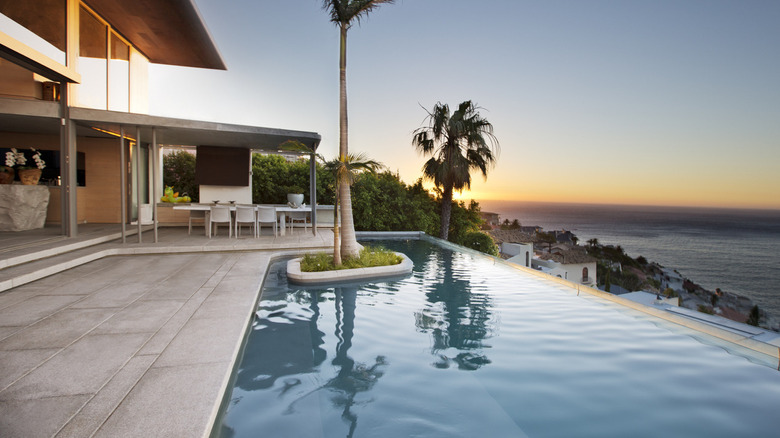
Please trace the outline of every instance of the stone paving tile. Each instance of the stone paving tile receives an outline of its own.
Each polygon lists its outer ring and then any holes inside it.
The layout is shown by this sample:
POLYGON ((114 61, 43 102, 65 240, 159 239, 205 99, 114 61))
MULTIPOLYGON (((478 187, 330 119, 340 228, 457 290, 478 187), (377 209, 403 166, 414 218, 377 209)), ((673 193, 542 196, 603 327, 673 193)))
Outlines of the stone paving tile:
POLYGON ((9 326, 7 327, 0 327, 0 341, 12 335, 22 329, 24 327, 13 326, 9 326))
POLYGON ((67 308, 20 331, 0 342, 0 350, 13 350, 55 348, 64 348, 89 332, 113 315, 114 311, 103 309, 75 309, 67 308))
POLYGON ((92 293, 82 300, 72 305, 71 308, 122 308, 137 300, 147 293, 151 287, 149 284, 131 284, 111 284, 103 288, 92 293))
POLYGON ((36 438, 53 436, 84 404, 91 397, 88 395, 77 395, 73 396, 54 397, 30 400, 6 400, 0 401, 0 437, 19 438, 36 438))
POLYGON ((57 435, 58 438, 63 438, 67 437, 78 438, 91 436, 106 420, 147 371, 153 362, 155 356, 136 356, 115 375, 108 384, 99 391, 65 426, 57 435))
POLYGON ((235 354, 238 344, 242 338, 243 330, 235 321, 240 320, 241 316, 237 315, 231 318, 207 319, 190 319, 182 328, 179 334, 174 338, 155 363, 153 367, 163 367, 224 361, 228 358, 232 359, 235 354))
POLYGON ((115 315, 96 328, 94 332, 102 334, 115 333, 154 333, 158 330, 184 305, 185 301, 179 300, 167 300, 147 301, 139 300, 118 311, 115 315))
POLYGON ((149 334, 115 334, 111 335, 88 335, 68 347, 0 393, 0 400, 13 400, 32 399, 67 395, 94 394, 135 354, 150 336, 149 334))
POLYGON ((223 379, 214 377, 225 375, 230 369, 230 363, 219 363, 197 364, 173 367, 151 368, 94 436, 99 437, 199 437, 208 432, 210 417, 216 402, 221 399, 223 387, 223 379))
POLYGON ((0 326, 24 326, 32 324, 70 305, 83 298, 83 295, 68 295, 60 296, 38 295, 0 310, 0 326))
POLYGON ((143 355, 152 354, 157 355, 161 354, 188 321, 199 308, 212 291, 210 288, 201 288, 198 292, 181 307, 171 319, 167 321, 163 327, 149 340, 139 352, 138 355, 143 355))
POLYGON ((34 296, 43 294, 50 289, 47 287, 32 287, 29 285, 25 285, 4 292, 0 292, 0 310, 13 305, 17 304, 34 296))
POLYGON ((3 351, 0 355, 0 396, 2 391, 26 373, 34 369, 42 363, 57 353, 61 349, 51 349, 3 351))

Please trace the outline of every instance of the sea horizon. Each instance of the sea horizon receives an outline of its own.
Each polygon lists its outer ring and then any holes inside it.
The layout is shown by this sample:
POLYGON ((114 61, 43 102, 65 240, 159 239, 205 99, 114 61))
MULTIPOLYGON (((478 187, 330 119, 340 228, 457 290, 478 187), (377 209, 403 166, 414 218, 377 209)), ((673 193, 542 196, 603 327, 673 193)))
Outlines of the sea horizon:
POLYGON ((517 219, 524 226, 541 226, 547 231, 564 229, 573 232, 583 242, 593 238, 606 245, 619 245, 632 257, 642 256, 667 268, 677 270, 685 277, 709 290, 719 289, 751 298, 761 308, 774 316, 780 316, 780 292, 776 287, 780 279, 780 210, 736 208, 567 203, 479 200, 482 211, 498 213, 501 221, 517 219))

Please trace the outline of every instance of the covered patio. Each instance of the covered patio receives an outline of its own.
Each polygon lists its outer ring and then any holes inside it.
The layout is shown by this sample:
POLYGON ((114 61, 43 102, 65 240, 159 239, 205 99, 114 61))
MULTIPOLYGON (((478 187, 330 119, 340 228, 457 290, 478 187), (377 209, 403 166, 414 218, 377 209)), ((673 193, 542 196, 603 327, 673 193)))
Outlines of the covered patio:
MULTIPOLYGON (((149 204, 154 210, 152 215, 155 231, 158 223, 157 202, 162 195, 161 146, 207 146, 212 149, 242 150, 276 154, 283 143, 291 141, 299 143, 309 149, 312 157, 320 142, 319 133, 229 124, 73 107, 65 111, 57 102, 30 101, 0 98, 0 147, 18 146, 25 142, 39 149, 50 149, 59 143, 59 160, 61 168, 61 185, 51 188, 50 211, 55 217, 46 223, 57 222, 61 223, 61 234, 70 238, 78 236, 80 222, 114 222, 120 224, 123 238, 127 236, 129 223, 135 222, 135 233, 142 242, 141 223, 138 219, 140 205, 149 204), (87 161, 86 167, 98 162, 98 167, 81 171, 89 174, 88 187, 79 186, 76 165, 78 160, 87 161), (88 151, 85 159, 76 156, 85 153, 80 149, 81 142, 88 151), (80 209, 90 212, 101 211, 89 219, 80 209), (104 165, 115 166, 115 172, 104 165)), ((310 204, 316 204, 316 183, 315 162, 311 159, 309 194, 310 204)), ((312 211, 311 221, 316 224, 316 211, 312 211)), ((251 194, 251 181, 246 182, 251 194)), ((312 230, 316 235, 317 229, 315 225, 312 230)))

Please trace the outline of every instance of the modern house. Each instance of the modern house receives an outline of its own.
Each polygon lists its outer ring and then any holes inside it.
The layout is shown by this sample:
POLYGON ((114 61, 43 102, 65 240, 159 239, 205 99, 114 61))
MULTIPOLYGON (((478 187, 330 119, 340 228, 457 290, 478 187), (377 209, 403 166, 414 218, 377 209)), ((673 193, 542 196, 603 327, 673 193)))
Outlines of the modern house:
MULTIPOLYGON (((123 225, 137 220, 144 207, 153 209, 156 221, 156 201, 162 195, 160 146, 194 146, 203 151, 200 160, 210 174, 230 175, 232 180, 205 182, 201 188, 201 199, 218 199, 251 202, 250 169, 246 163, 251 151, 276 152, 280 144, 293 139, 315 151, 321 141, 318 133, 149 116, 148 69, 150 63, 223 70, 227 67, 192 0, 133 1, 129 0, 0 0, 0 153, 11 148, 41 150, 47 165, 42 178, 50 193, 46 224, 61 224, 63 236, 75 237, 80 223, 114 223, 123 225)), ((313 177, 309 199, 316 199, 313 177)))

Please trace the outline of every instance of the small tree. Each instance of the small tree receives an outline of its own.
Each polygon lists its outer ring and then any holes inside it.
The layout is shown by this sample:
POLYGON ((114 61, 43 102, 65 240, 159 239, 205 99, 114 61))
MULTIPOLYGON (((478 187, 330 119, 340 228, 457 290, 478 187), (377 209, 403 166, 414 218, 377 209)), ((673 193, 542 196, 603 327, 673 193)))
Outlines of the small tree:
POLYGON ((163 156, 163 185, 173 187, 174 191, 179 192, 180 196, 189 195, 193 203, 199 201, 199 193, 198 186, 195 182, 195 173, 196 159, 195 155, 183 150, 178 150, 163 156))

